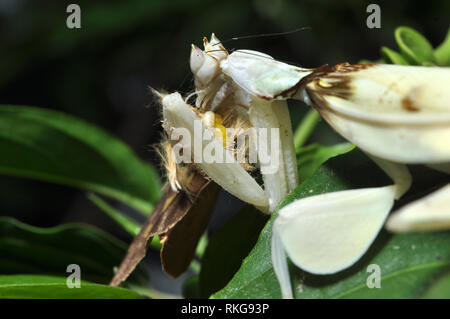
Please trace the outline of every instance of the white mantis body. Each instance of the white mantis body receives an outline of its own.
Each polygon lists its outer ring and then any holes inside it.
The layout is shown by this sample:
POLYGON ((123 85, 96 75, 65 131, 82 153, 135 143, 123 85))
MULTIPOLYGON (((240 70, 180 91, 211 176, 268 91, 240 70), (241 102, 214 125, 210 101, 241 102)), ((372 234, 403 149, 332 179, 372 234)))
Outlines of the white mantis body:
MULTIPOLYGON (((298 200, 280 209, 273 227, 272 258, 274 269, 280 283, 283 297, 291 298, 292 294, 285 252, 298 267, 315 274, 331 274, 351 266, 364 254, 385 223, 394 202, 408 190, 411 184, 411 177, 405 164, 424 164, 445 172, 450 172, 450 72, 449 68, 384 65, 353 65, 345 63, 333 67, 325 66, 315 69, 304 69, 277 61, 265 54, 254 51, 244 50, 228 54, 213 34, 210 43, 205 42, 205 52, 193 46, 191 57, 191 68, 196 79, 197 108, 215 110, 234 108, 255 127, 279 127, 284 134, 279 135, 282 165, 277 173, 263 174, 264 189, 252 181, 250 175, 241 169, 215 165, 204 169, 207 175, 229 192, 267 212, 272 212, 281 199, 298 184, 295 154, 286 99, 298 99, 315 108, 338 133, 368 154, 395 182, 390 186, 343 191, 314 196, 298 200), (234 168, 235 172, 232 179, 226 177, 234 168), (268 203, 263 200, 264 193, 268 203)), ((450 229, 450 184, 427 198, 411 203, 389 218, 386 227, 392 231, 450 229)), ((171 94, 162 99, 166 119, 172 114, 182 114, 184 100, 171 94)))

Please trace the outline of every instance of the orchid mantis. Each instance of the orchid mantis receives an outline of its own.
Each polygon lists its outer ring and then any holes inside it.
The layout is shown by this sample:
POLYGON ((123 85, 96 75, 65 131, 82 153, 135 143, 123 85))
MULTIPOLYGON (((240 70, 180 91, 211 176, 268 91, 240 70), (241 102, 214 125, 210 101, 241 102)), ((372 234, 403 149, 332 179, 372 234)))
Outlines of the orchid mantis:
MULTIPOLYGON (((212 112, 223 119, 229 113, 228 127, 238 126, 242 123, 255 128, 280 128, 281 134, 269 136, 277 141, 272 148, 277 148, 276 156, 280 164, 275 172, 265 171, 259 148, 257 165, 263 178, 264 187, 260 186, 242 164, 233 159, 230 163, 195 163, 200 170, 229 192, 267 213, 272 213, 282 198, 298 184, 297 169, 290 121, 286 99, 298 99, 315 108, 320 114, 338 133, 361 149, 382 168, 394 183, 383 187, 351 190, 319 195, 297 200, 280 209, 273 227, 272 248, 272 262, 281 287, 283 298, 293 298, 286 258, 286 253, 296 266, 314 274, 332 274, 351 266, 365 253, 387 220, 387 228, 396 231, 450 229, 450 184, 428 197, 410 204, 388 217, 395 200, 401 197, 409 188, 412 181, 406 164, 424 164, 445 172, 450 172, 450 70, 446 68, 385 65, 353 65, 344 63, 331 67, 327 65, 314 69, 306 69, 282 63, 263 53, 247 50, 239 50, 229 54, 213 34, 210 41, 204 40, 205 50, 192 46, 190 63, 196 86, 196 107, 189 106, 178 93, 162 96, 163 112, 166 129, 182 126, 193 132, 194 119, 203 119, 201 130, 212 132, 219 129, 215 122, 205 123, 205 113, 212 112)), ((232 153, 231 149, 216 141, 217 152, 232 153)))

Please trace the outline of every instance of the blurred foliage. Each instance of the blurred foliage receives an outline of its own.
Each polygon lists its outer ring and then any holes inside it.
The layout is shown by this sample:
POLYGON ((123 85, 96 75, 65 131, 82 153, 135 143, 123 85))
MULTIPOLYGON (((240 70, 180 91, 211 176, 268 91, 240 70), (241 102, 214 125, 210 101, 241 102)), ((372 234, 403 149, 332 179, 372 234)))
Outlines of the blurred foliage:
POLYGON ((400 51, 400 53, 386 47, 382 47, 380 51, 383 58, 382 63, 387 63, 403 65, 436 66, 450 66, 450 29, 448 29, 447 37, 444 40, 435 50, 431 44, 422 34, 411 28, 403 26, 395 29, 395 38, 400 51))
POLYGON ((84 281, 80 284, 80 289, 67 289, 66 278, 62 277, 58 277, 29 275, 0 275, 0 298, 5 299, 141 299, 142 297, 136 292, 118 287, 114 287, 92 283, 84 281))
POLYGON ((31 107, 0 105, 0 151, 3 155, 0 159, 0 173, 20 176, 69 185, 97 192, 123 202, 137 209, 144 215, 148 215, 156 204, 161 194, 159 179, 152 168, 140 161, 124 144, 100 129, 76 118, 58 112, 31 107))
MULTIPOLYGON (((121 261, 127 250, 127 245, 108 234, 92 226, 81 224, 67 224, 51 228, 38 228, 19 222, 12 218, 0 217, 0 274, 35 274, 57 276, 63 277, 67 276, 66 269, 69 264, 78 264, 82 270, 82 279, 103 284, 108 284, 113 274, 113 268, 121 261)), ((143 285, 148 285, 149 279, 144 267, 139 266, 130 278, 128 284, 143 285)))

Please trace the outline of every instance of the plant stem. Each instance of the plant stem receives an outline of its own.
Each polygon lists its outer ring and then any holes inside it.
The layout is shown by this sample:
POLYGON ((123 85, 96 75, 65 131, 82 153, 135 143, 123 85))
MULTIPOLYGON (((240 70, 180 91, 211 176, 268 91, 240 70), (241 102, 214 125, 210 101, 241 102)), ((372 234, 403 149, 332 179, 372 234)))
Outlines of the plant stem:
POLYGON ((298 150, 301 146, 305 145, 304 144, 310 136, 317 124, 320 118, 320 117, 319 113, 315 110, 313 109, 309 111, 295 131, 294 136, 294 141, 295 149, 298 150))

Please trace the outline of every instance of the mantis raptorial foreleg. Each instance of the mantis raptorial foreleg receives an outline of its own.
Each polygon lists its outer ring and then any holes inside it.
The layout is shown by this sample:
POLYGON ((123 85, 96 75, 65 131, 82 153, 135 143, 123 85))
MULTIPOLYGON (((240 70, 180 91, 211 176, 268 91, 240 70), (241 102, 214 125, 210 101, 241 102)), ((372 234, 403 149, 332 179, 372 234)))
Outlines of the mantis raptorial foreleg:
POLYGON ((450 227, 450 184, 447 185, 425 197, 408 204, 392 214, 386 225, 387 229, 397 232, 416 231, 423 231, 448 230, 450 227))

